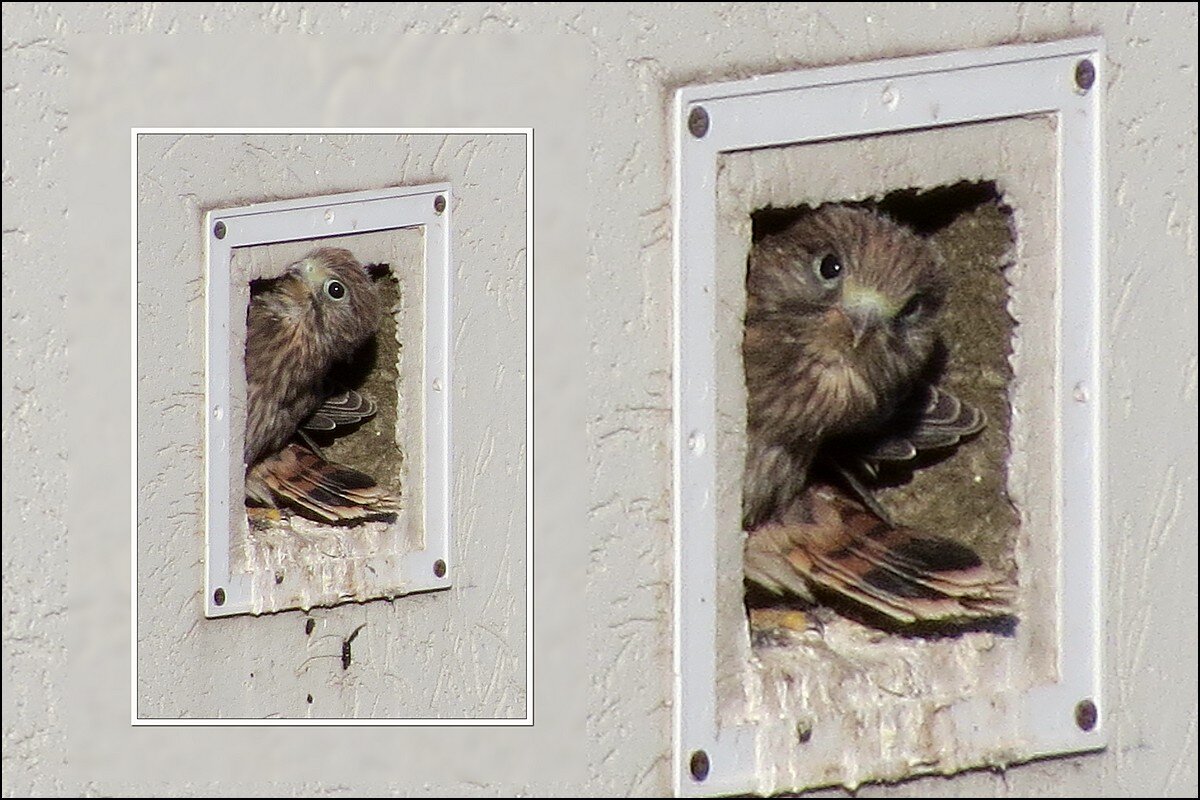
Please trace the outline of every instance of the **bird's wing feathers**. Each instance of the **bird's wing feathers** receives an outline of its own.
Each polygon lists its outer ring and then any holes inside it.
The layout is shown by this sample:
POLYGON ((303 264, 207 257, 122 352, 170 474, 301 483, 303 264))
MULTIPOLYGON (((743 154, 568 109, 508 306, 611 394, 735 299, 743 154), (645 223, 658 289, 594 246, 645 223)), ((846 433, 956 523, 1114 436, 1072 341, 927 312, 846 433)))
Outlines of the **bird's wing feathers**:
POLYGON ((326 399, 301 426, 306 431, 330 431, 342 426, 353 425, 364 421, 375 415, 377 411, 374 401, 353 390, 347 390, 326 399))
POLYGON ((928 535, 907 527, 890 525, 827 485, 812 486, 794 511, 779 522, 764 525, 749 534, 745 549, 746 577, 778 595, 790 593, 811 601, 813 587, 822 589, 869 607, 902 624, 986 618, 1009 614, 1013 588, 1004 577, 984 564, 972 549, 947 539, 928 535))
POLYGON ((319 521, 338 523, 354 522, 394 515, 399 509, 398 498, 378 485, 370 476, 346 466, 325 460, 304 446, 292 443, 276 454, 262 461, 251 470, 254 482, 266 485, 276 499, 319 521))
POLYGON ((869 448, 857 455, 868 474, 875 475, 882 463, 910 461, 921 452, 955 446, 965 438, 981 431, 988 424, 984 412, 932 384, 927 384, 918 390, 914 398, 898 416, 895 425, 897 432, 871 443, 869 448))

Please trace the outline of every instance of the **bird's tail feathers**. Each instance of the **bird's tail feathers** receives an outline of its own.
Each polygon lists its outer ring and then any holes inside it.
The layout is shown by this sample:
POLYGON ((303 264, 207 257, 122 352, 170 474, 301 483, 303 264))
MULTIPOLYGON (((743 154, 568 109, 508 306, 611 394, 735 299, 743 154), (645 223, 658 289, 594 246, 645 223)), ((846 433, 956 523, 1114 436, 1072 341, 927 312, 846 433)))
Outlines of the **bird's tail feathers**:
POLYGON ((751 580, 777 593, 794 593, 807 600, 815 589, 822 589, 866 606, 902 624, 983 619, 1010 615, 1014 588, 1004 575, 985 565, 977 554, 967 546, 908 527, 890 525, 830 487, 813 487, 802 501, 803 511, 752 531, 746 543, 746 574, 751 580))
POLYGON ((348 523, 393 516, 399 509, 399 500, 395 495, 379 486, 373 478, 355 469, 326 460, 303 445, 292 443, 275 455, 264 460, 252 469, 252 478, 266 485, 277 500, 316 520, 331 523, 348 523))

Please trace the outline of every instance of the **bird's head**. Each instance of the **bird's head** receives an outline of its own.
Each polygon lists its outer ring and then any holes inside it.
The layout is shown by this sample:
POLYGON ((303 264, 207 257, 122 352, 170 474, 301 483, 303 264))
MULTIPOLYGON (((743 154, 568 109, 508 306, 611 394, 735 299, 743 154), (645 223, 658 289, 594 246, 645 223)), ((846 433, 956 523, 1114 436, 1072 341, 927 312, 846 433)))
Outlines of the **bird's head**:
POLYGON ((805 364, 818 363, 830 374, 841 374, 856 387, 868 387, 878 396, 892 393, 914 378, 928 362, 938 341, 933 321, 946 293, 941 261, 934 247, 927 241, 875 211, 842 205, 826 205, 802 216, 786 230, 763 237, 751 250, 747 279, 747 370, 756 368, 751 359, 767 359, 774 365, 790 360, 805 364))
POLYGON ((804 216, 784 232, 765 237, 752 251, 747 281, 749 316, 759 313, 792 315, 809 329, 819 329, 853 350, 874 346, 887 346, 891 340, 905 340, 927 328, 944 300, 945 289, 939 256, 929 242, 876 212, 841 205, 829 205, 804 216))
POLYGON ((290 266, 286 274, 286 291, 310 319, 312 327, 330 355, 337 359, 346 358, 372 335, 378 327, 382 305, 378 289, 367 271, 348 250, 335 248, 319 248, 290 266))

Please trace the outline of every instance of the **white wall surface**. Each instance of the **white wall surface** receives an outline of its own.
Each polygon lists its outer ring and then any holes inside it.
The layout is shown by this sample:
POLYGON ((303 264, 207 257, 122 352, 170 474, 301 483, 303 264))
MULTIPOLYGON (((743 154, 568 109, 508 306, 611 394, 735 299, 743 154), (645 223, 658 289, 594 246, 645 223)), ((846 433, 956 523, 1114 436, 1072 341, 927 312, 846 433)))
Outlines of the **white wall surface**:
POLYGON ((1105 165, 1106 204, 1105 347, 1107 696, 1109 747, 1104 753, 859 790, 884 796, 1197 794, 1197 681, 1196 8, 1192 4, 772 5, 380 5, 4 4, 3 326, 4 348, 4 794, 93 794, 665 794, 669 789, 671 694, 671 304, 670 95, 676 86, 815 65, 1092 34, 1106 37, 1105 165), (535 127, 535 215, 535 726, 530 729, 134 729, 130 727, 130 317, 129 128, 134 125, 467 125, 535 127))

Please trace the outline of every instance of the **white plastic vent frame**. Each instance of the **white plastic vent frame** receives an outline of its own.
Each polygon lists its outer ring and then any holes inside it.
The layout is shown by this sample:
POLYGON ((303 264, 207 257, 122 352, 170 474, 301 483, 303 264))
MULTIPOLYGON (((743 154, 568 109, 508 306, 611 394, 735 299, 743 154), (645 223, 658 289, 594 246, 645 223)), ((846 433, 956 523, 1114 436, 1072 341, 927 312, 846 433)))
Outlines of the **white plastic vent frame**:
MULTIPOLYGON (((236 248, 415 227, 424 228, 425 317, 423 395, 424 399, 424 517, 425 549, 380 559, 372 567, 377 573, 391 571, 402 594, 450 588, 454 565, 450 558, 452 523, 449 501, 450 471, 449 445, 451 378, 449 361, 451 185, 429 184, 315 197, 210 211, 206 216, 208 255, 207 287, 206 508, 206 617, 213 618, 254 612, 249 576, 231 574, 230 533, 227 526, 232 503, 242 504, 243 497, 230 497, 231 476, 243 470, 241 452, 231 452, 231 369, 243 369, 242 363, 229 364, 227 343, 230 333, 232 252, 236 248)), ((388 576, 382 573, 375 576, 384 582, 388 576)))
POLYGON ((1060 42, 995 48, 800 71, 677 90, 675 110, 675 477, 675 652, 674 787, 679 796, 756 792, 756 743, 752 727, 721 728, 716 719, 716 447, 716 421, 715 303, 718 159, 728 152, 1037 115, 1055 115, 1058 121, 1060 294, 1058 335, 1061 490, 1059 561, 1058 680, 1028 689, 1016 714, 1026 750, 1012 755, 1014 761, 1104 747, 1104 705, 1101 695, 1101 557, 1098 335, 1100 252, 1100 97, 1103 80, 1103 40, 1089 38, 1060 42), (1089 731, 1076 724, 1075 710, 1082 699, 1094 700, 1100 712, 1089 731), (1072 401, 1072 395, 1092 398, 1086 403, 1072 401))

